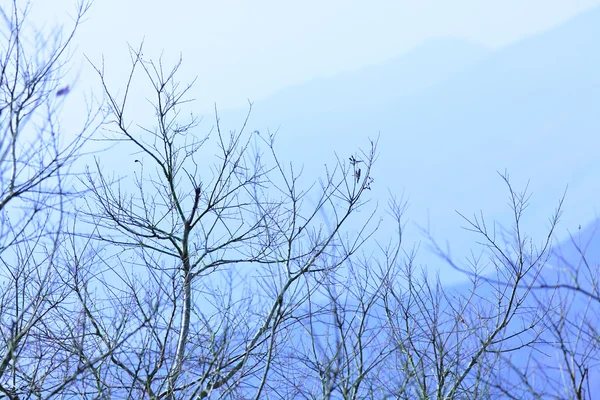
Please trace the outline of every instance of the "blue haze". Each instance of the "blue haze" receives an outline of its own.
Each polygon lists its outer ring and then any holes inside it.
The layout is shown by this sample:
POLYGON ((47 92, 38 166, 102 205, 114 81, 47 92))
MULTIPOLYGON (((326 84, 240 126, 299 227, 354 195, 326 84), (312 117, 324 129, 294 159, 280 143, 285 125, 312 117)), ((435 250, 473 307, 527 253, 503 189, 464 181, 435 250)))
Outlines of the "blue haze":
MULTIPOLYGON (((597 44, 600 33, 600 9, 593 9, 558 27, 496 51, 460 40, 444 39, 427 42, 396 60, 287 89, 254 104, 249 126, 251 130, 278 132, 278 148, 298 165, 303 165, 309 178, 323 172, 323 164, 332 164, 334 152, 344 160, 359 147, 367 148, 367 137, 379 138, 379 158, 373 173, 375 180, 373 196, 384 210, 389 193, 409 199, 407 245, 421 244, 421 261, 433 268, 444 267, 430 252, 420 229, 429 227, 442 246, 448 240, 453 253, 459 260, 475 248, 474 237, 461 229, 462 221, 455 210, 468 216, 480 212, 508 228, 511 223, 507 189, 496 173, 507 170, 518 191, 528 184, 532 197, 524 227, 536 241, 540 241, 549 226, 548 219, 568 185, 565 209, 556 237, 561 240, 578 226, 591 223, 596 217, 596 195, 600 189, 600 167, 597 162, 600 145, 600 55, 597 44)), ((239 110, 221 113, 221 120, 233 128, 243 112, 239 110)), ((381 237, 388 235, 384 224, 381 237)))

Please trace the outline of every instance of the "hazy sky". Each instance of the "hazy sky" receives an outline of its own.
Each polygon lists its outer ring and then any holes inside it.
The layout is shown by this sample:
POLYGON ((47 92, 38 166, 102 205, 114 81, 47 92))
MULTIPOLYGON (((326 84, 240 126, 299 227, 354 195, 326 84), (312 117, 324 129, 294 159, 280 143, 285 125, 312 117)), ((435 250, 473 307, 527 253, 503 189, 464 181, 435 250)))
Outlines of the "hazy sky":
MULTIPOLYGON (((152 0, 96 0, 77 36, 77 58, 83 53, 99 66, 104 55, 109 86, 117 91, 122 88, 130 68, 127 43, 137 47, 145 39, 145 55, 155 60, 163 50, 167 66, 182 53, 184 62, 179 79, 185 83, 198 77, 192 96, 197 99, 193 111, 211 120, 214 101, 221 110, 246 106, 247 99, 255 101, 293 85, 378 63, 397 57, 428 39, 441 38, 460 38, 492 48, 507 46, 529 36, 554 27, 592 7, 600 7, 600 0, 514 0, 496 1, 470 0, 438 1, 427 0, 399 1, 322 1, 306 0, 302 2, 268 1, 194 1, 172 0, 168 2, 152 0)), ((411 216, 422 226, 428 223, 430 209, 455 217, 455 208, 470 214, 473 210, 472 203, 493 213, 506 204, 503 197, 497 207, 489 203, 489 182, 479 187, 470 187, 469 197, 450 190, 441 196, 430 196, 431 181, 452 179, 452 168, 431 175, 420 176, 405 186, 408 198, 428 200, 411 203, 411 216)), ((567 229, 598 215, 595 209, 581 206, 578 201, 592 197, 598 181, 596 168, 585 177, 570 165, 571 180, 553 182, 551 197, 540 204, 551 212, 567 184, 573 184, 567 229)), ((32 0, 37 24, 65 21, 65 12, 73 9, 73 0, 32 0)), ((489 170, 485 171, 490 180, 497 178, 495 171, 507 169, 526 182, 535 173, 515 170, 509 156, 494 154, 494 147, 484 147, 489 152, 489 170)), ((75 61, 75 70, 81 73, 76 93, 94 88, 99 95, 98 80, 82 57, 75 61)), ((358 144, 334 129, 319 139, 323 148, 332 151, 343 140, 353 147, 358 144)), ((381 131, 382 158, 398 140, 396 130, 381 131)), ((425 160, 446 157, 444 148, 425 147, 426 153, 414 155, 425 160)), ((283 157, 311 153, 310 143, 305 143, 306 148, 283 145, 283 157)), ((141 112, 144 101, 138 101, 129 111, 135 121, 147 123, 141 112)), ((289 121, 283 130, 289 136, 304 138, 289 121)), ((375 124, 368 130, 354 133, 374 137, 382 128, 375 124)), ((449 226, 441 237, 455 237, 460 228, 460 219, 453 232, 449 226)), ((462 132, 452 132, 458 142, 472 143, 473 138, 461 136, 462 132)), ((586 158, 591 166, 597 157, 589 147, 586 158)), ((132 156, 121 160, 128 169, 135 165, 132 156)), ((384 192, 392 184, 381 178, 378 182, 384 192)), ((268 116, 276 128, 282 117, 278 115, 268 116)), ((538 183, 543 181, 544 171, 537 174, 538 183)), ((540 129, 538 133, 546 135, 550 129, 540 129)), ((557 143, 554 148, 559 155, 562 149, 557 143)), ((498 180, 494 187, 505 189, 498 180)), ((539 137, 528 138, 534 143, 539 137)))
MULTIPOLYGON (((79 49, 93 60, 99 60, 104 53, 108 64, 116 69, 126 56, 127 42, 135 46, 145 37, 146 53, 153 56, 164 50, 168 58, 183 54, 185 74, 190 77, 198 76, 199 107, 206 110, 216 101, 222 109, 244 105, 247 98, 257 100, 291 85, 376 63, 395 57, 430 38, 449 37, 462 38, 491 47, 504 46, 532 34, 552 27, 589 8, 600 4, 600 0, 518 0, 496 1, 468 0, 440 1, 425 0, 365 1, 324 1, 306 0, 301 2, 224 0, 220 1, 160 0, 103 0, 95 2, 79 35, 79 49)), ((64 16, 65 10, 72 10, 73 0, 32 0, 38 21, 52 21, 64 16)))

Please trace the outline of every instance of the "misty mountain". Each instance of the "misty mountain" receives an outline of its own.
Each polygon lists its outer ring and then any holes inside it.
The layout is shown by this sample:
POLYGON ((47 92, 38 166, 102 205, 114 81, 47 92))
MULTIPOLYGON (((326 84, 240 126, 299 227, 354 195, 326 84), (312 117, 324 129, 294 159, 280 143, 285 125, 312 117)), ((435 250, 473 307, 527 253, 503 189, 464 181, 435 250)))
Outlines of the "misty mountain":
MULTIPOLYGON (((533 195, 526 227, 534 238, 541 238, 548 227, 547 221, 568 185, 561 235, 593 219, 595 194, 600 190, 600 167, 596 161, 600 140, 600 54, 596 41, 600 34, 600 8, 577 17, 558 27, 504 48, 493 51, 459 40, 440 40, 428 42, 398 58, 385 63, 292 87, 266 99, 255 102, 249 126, 252 130, 278 132, 278 146, 284 157, 304 165, 305 173, 311 176, 322 173, 324 164, 333 161, 333 151, 343 159, 368 144, 366 137, 379 138, 379 158, 373 174, 376 181, 372 194, 385 206, 389 192, 398 195, 404 192, 410 203, 408 218, 422 228, 428 226, 441 243, 452 237, 451 249, 461 256, 471 247, 474 239, 459 228, 463 222, 454 210, 469 215, 483 210, 486 216, 508 226, 511 222, 507 188, 495 172, 508 170, 516 190, 522 190, 530 179, 529 190, 533 195)), ((412 229, 412 237, 417 243, 423 240, 419 229, 412 229)), ((241 113, 224 113, 223 121, 241 113)))
POLYGON ((258 101, 256 111, 264 113, 267 118, 271 117, 286 122, 286 118, 298 118, 298 112, 310 111, 311 115, 329 115, 338 117, 352 110, 360 109, 362 114, 376 112, 387 106, 403 100, 407 100, 436 86, 468 67, 484 59, 490 53, 485 47, 458 40, 448 39, 438 39, 427 42, 400 57, 382 64, 372 65, 357 71, 346 72, 332 77, 316 79, 305 84, 286 89, 275 95, 262 101, 258 101))

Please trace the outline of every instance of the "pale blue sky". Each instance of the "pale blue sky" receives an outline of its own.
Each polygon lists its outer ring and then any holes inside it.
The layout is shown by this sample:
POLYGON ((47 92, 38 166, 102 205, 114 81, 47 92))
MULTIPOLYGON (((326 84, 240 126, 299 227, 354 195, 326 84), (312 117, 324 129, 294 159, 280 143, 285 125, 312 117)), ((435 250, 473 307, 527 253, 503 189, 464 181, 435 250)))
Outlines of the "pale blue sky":
MULTIPOLYGON (((465 107, 455 107, 465 124, 429 124, 429 130, 420 130, 420 124, 393 107, 399 105, 393 95, 386 104, 384 93, 373 93, 363 107, 354 107, 339 93, 328 93, 322 103, 290 90, 285 96, 260 101, 291 86, 377 64, 397 57, 433 38, 459 38, 492 49, 506 47, 557 26, 591 8, 600 6, 600 0, 457 1, 317 1, 291 2, 259 1, 169 1, 139 1, 97 0, 77 36, 76 71, 82 73, 69 100, 72 106, 84 105, 76 96, 92 88, 99 95, 98 79, 80 55, 84 53, 98 66, 104 54, 110 88, 117 91, 124 86, 130 66, 127 43, 137 47, 145 37, 145 55, 155 60, 163 49, 168 67, 182 52, 184 61, 179 79, 185 83, 198 78, 192 93, 194 113, 206 117, 199 132, 206 133, 214 123, 212 107, 216 101, 223 116, 226 109, 246 107, 248 99, 256 102, 252 129, 281 129, 278 144, 282 157, 303 163, 310 158, 312 168, 333 161, 333 151, 343 152, 367 145, 366 139, 381 134, 380 157, 374 194, 384 208, 389 191, 398 196, 404 191, 410 202, 409 219, 423 227, 430 223, 438 238, 471 247, 474 239, 460 228, 462 223, 454 209, 469 215, 482 209, 492 218, 507 219, 506 190, 495 172, 508 170, 520 189, 531 179, 535 210, 529 223, 535 236, 545 234, 547 220, 566 186, 570 185, 560 237, 599 216, 593 200, 599 188, 595 126, 600 125, 590 111, 577 126, 578 111, 569 106, 568 92, 541 85, 547 96, 540 95, 532 81, 536 77, 554 77, 543 64, 532 63, 536 71, 518 83, 534 92, 533 103, 547 98, 562 104, 560 110, 570 118, 550 118, 548 123, 530 119, 528 113, 537 108, 510 96, 528 93, 503 86, 503 82, 493 82, 490 97, 461 93, 463 86, 455 86, 445 100, 463 99, 465 107), (470 102, 483 100, 502 109, 488 125, 485 119, 469 125, 478 116, 470 102), (376 104, 386 112, 375 118, 364 109, 376 104), (311 105, 319 103, 322 109, 309 111, 311 105), (314 147, 314 137, 319 139, 319 150, 314 147), (505 131, 501 132, 492 124, 501 125, 505 131), (494 104, 496 96, 504 100, 494 104), (282 98, 290 102, 279 105, 282 98), (337 114, 329 109, 341 108, 337 114)), ((50 23, 64 17, 75 0, 32 0, 37 21, 50 23)), ((128 109, 130 120, 145 124, 153 115, 144 99, 150 94, 137 91, 135 106, 128 109)), ((449 105, 434 97, 414 110, 427 119, 432 115, 452 121, 452 117, 437 111, 449 105)), ((499 61, 513 60, 519 65, 528 58, 527 46, 499 61)), ((587 83, 597 82, 593 71, 589 78, 576 67, 582 86, 571 90, 583 92, 587 83)), ((575 44, 563 42, 560 63, 567 72, 571 61, 563 49, 575 44)), ((397 79, 430 79, 419 68, 397 79)), ((120 169, 131 169, 136 156, 123 157, 120 169)), ((496 67, 493 60, 484 65, 482 78, 496 67)), ((237 122, 225 117, 226 129, 240 128, 237 122)), ((556 50, 554 39, 543 41, 553 55, 556 50)), ((588 94, 590 107, 598 102, 595 90, 588 94)), ((421 241, 419 231, 409 231, 410 240, 421 241)), ((574 58, 589 51, 593 44, 579 44, 583 49, 574 58)), ((429 69, 443 71, 447 65, 429 69)), ((308 88, 305 95, 319 93, 308 88)), ((504 74, 491 75, 502 81, 504 74)), ((71 112, 70 124, 78 113, 71 112)), ((488 81, 476 81, 485 87, 488 81)))
MULTIPOLYGON (((257 100, 291 85, 384 61, 398 56, 428 39, 442 37, 462 38, 493 48, 501 47, 561 23, 577 14, 600 4, 600 0, 519 0, 497 1, 469 0, 439 1, 428 0, 410 1, 334 1, 310 0, 299 2, 258 0, 254 1, 229 0, 217 1, 97 0, 78 36, 80 49, 96 61, 104 54, 110 65, 126 62, 126 42, 137 45, 145 36, 147 53, 154 55, 164 50, 166 56, 177 56, 181 51, 185 59, 184 70, 189 77, 198 76, 198 106, 203 110, 210 110, 214 101, 223 109, 245 105, 247 99, 257 100)), ((75 0, 32 0, 38 21, 50 21, 64 17, 64 11, 70 9, 75 0)))

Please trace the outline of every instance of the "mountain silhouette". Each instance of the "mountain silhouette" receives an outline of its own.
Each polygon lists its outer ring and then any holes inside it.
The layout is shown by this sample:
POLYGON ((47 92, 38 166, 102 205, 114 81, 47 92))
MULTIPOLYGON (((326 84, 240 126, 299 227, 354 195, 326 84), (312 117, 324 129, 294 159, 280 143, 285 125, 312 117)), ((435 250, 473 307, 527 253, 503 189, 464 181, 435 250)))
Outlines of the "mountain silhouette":
MULTIPOLYGON (((476 242, 482 238, 461 228, 467 224, 454 210, 468 217, 482 210, 490 228, 496 220, 497 231, 509 232, 514 219, 508 203, 509 193, 496 171, 508 171, 515 192, 527 187, 532 196, 521 227, 536 245, 543 240, 549 228, 549 219, 566 189, 563 214, 556 232, 553 253, 540 277, 549 283, 568 277, 568 269, 581 265, 580 249, 585 249, 586 260, 593 269, 600 265, 600 230, 595 209, 600 186, 600 112, 600 54, 597 43, 600 33, 600 7, 586 12, 554 28, 500 49, 492 50, 456 39, 443 39, 429 42, 391 61, 286 89, 268 98, 255 102, 249 125, 251 130, 278 132, 277 146, 283 158, 303 165, 305 174, 312 178, 323 174, 323 164, 332 162, 334 152, 344 161, 366 143, 365 137, 379 138, 379 157, 373 172, 373 196, 384 208, 389 193, 407 196, 409 204, 407 218, 411 221, 404 235, 406 247, 419 246, 417 262, 439 272, 442 283, 458 283, 461 276, 431 250, 429 237, 421 232, 428 230, 435 241, 461 266, 472 250, 476 255, 484 249, 476 242)), ((526 365, 533 353, 541 364, 555 369, 557 360, 526 348, 513 355, 515 364, 526 365)), ((383 223, 379 239, 389 238, 392 225, 383 223)), ((597 390, 598 374, 594 371, 591 376, 592 389, 597 390)), ((574 299, 571 310, 576 313, 584 303, 574 299)), ((469 286, 462 282, 454 287, 457 292, 469 286)), ((527 305, 538 306, 533 297, 527 305)), ((556 355, 550 347, 547 354, 556 355)))
MULTIPOLYGON (((579 224, 585 225, 594 218, 595 196, 600 190, 600 165, 596 162, 600 145, 600 55, 596 41, 600 34, 600 7, 578 16, 555 28, 494 51, 456 39, 443 39, 427 42, 402 56, 388 62, 291 87, 254 104, 249 127, 260 132, 278 132, 277 147, 283 159, 304 165, 304 173, 310 177, 323 175, 323 165, 334 160, 334 151, 343 161, 367 144, 366 137, 379 138, 379 158, 373 172, 373 196, 384 206, 389 192, 398 195, 404 192, 409 201, 408 217, 411 221, 406 237, 416 243, 423 242, 422 228, 428 228, 441 244, 451 238, 450 248, 460 259, 473 246, 474 237, 460 228, 465 223, 454 210, 469 216, 482 210, 488 218, 508 228, 512 220, 507 202, 508 191, 496 172, 508 171, 516 191, 527 187, 533 196, 523 228, 535 239, 544 237, 549 218, 568 185, 562 224, 557 232, 562 239, 579 224)), ((423 264, 444 266, 422 245, 423 264)), ((243 113, 239 111, 222 113, 221 120, 236 123, 243 113)))

